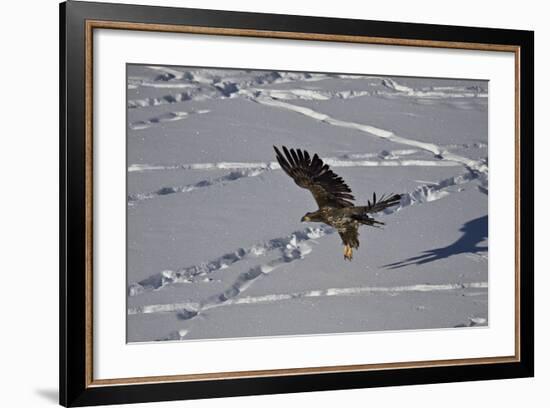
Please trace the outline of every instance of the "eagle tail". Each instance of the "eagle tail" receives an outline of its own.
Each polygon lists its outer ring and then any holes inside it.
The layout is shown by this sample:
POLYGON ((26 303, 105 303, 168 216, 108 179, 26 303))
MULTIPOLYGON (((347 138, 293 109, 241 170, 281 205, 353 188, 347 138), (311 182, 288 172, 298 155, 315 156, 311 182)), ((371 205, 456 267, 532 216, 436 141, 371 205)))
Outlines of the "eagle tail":
POLYGON ((366 225, 374 227, 379 227, 386 224, 384 222, 376 220, 375 219, 368 216, 366 212, 363 213, 358 215, 354 217, 357 221, 364 225, 366 225))

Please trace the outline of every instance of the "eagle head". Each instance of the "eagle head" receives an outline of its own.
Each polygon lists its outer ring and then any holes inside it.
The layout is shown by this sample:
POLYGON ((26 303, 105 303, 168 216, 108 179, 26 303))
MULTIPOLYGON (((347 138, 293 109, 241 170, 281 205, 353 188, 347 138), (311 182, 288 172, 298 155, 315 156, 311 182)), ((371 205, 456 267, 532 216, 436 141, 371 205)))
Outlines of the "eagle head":
POLYGON ((309 213, 307 213, 301 218, 301 222, 307 222, 312 221, 311 217, 311 213, 307 212, 309 213))

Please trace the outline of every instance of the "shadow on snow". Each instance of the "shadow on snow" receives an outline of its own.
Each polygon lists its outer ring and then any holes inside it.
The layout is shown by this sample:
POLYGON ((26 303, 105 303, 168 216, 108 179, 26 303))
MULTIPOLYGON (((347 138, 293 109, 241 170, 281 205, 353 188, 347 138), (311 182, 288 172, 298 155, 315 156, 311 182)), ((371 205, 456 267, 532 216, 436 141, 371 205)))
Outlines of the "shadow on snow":
POLYGON ((454 255, 463 254, 476 254, 482 252, 487 252, 487 246, 479 246, 479 243, 488 238, 488 216, 483 216, 465 223, 460 230, 463 233, 461 237, 450 245, 425 251, 420 255, 397 262, 385 265, 383 267, 392 269, 396 269, 414 264, 420 265, 450 257, 454 255))

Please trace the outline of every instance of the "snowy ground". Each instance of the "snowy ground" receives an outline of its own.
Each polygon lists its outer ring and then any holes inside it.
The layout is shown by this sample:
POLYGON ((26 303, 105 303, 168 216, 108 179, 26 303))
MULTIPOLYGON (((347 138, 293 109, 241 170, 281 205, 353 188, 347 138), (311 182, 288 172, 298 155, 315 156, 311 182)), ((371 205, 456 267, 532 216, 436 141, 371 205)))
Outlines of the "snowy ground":
POLYGON ((460 327, 488 325, 487 204, 487 82, 476 81, 187 68, 128 65, 128 301, 127 340, 131 342, 460 327), (384 229, 361 227, 361 245, 352 262, 343 261, 343 248, 337 233, 325 225, 299 223, 302 215, 317 208, 309 192, 296 186, 274 161, 273 144, 302 148, 318 153, 351 186, 358 204, 364 203, 373 193, 404 193, 401 204, 379 215, 387 224, 384 229))

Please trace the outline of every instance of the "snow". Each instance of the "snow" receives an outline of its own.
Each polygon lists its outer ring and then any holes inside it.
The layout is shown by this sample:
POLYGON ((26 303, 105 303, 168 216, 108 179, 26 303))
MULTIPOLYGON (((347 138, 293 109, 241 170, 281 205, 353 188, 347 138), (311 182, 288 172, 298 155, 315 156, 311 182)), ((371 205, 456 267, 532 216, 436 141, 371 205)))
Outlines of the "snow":
POLYGON ((488 87, 485 81, 303 73, 128 65, 128 188, 127 341, 135 342, 289 335, 305 335, 383 330, 412 330, 488 326, 488 200, 487 119, 488 87), (302 215, 317 208, 310 193, 296 186, 275 161, 272 145, 284 145, 317 153, 351 186, 358 204, 365 203, 374 193, 403 193, 401 203, 377 216, 387 224, 383 229, 360 228, 360 246, 351 262, 344 261, 341 241, 331 226, 300 222, 302 215))

